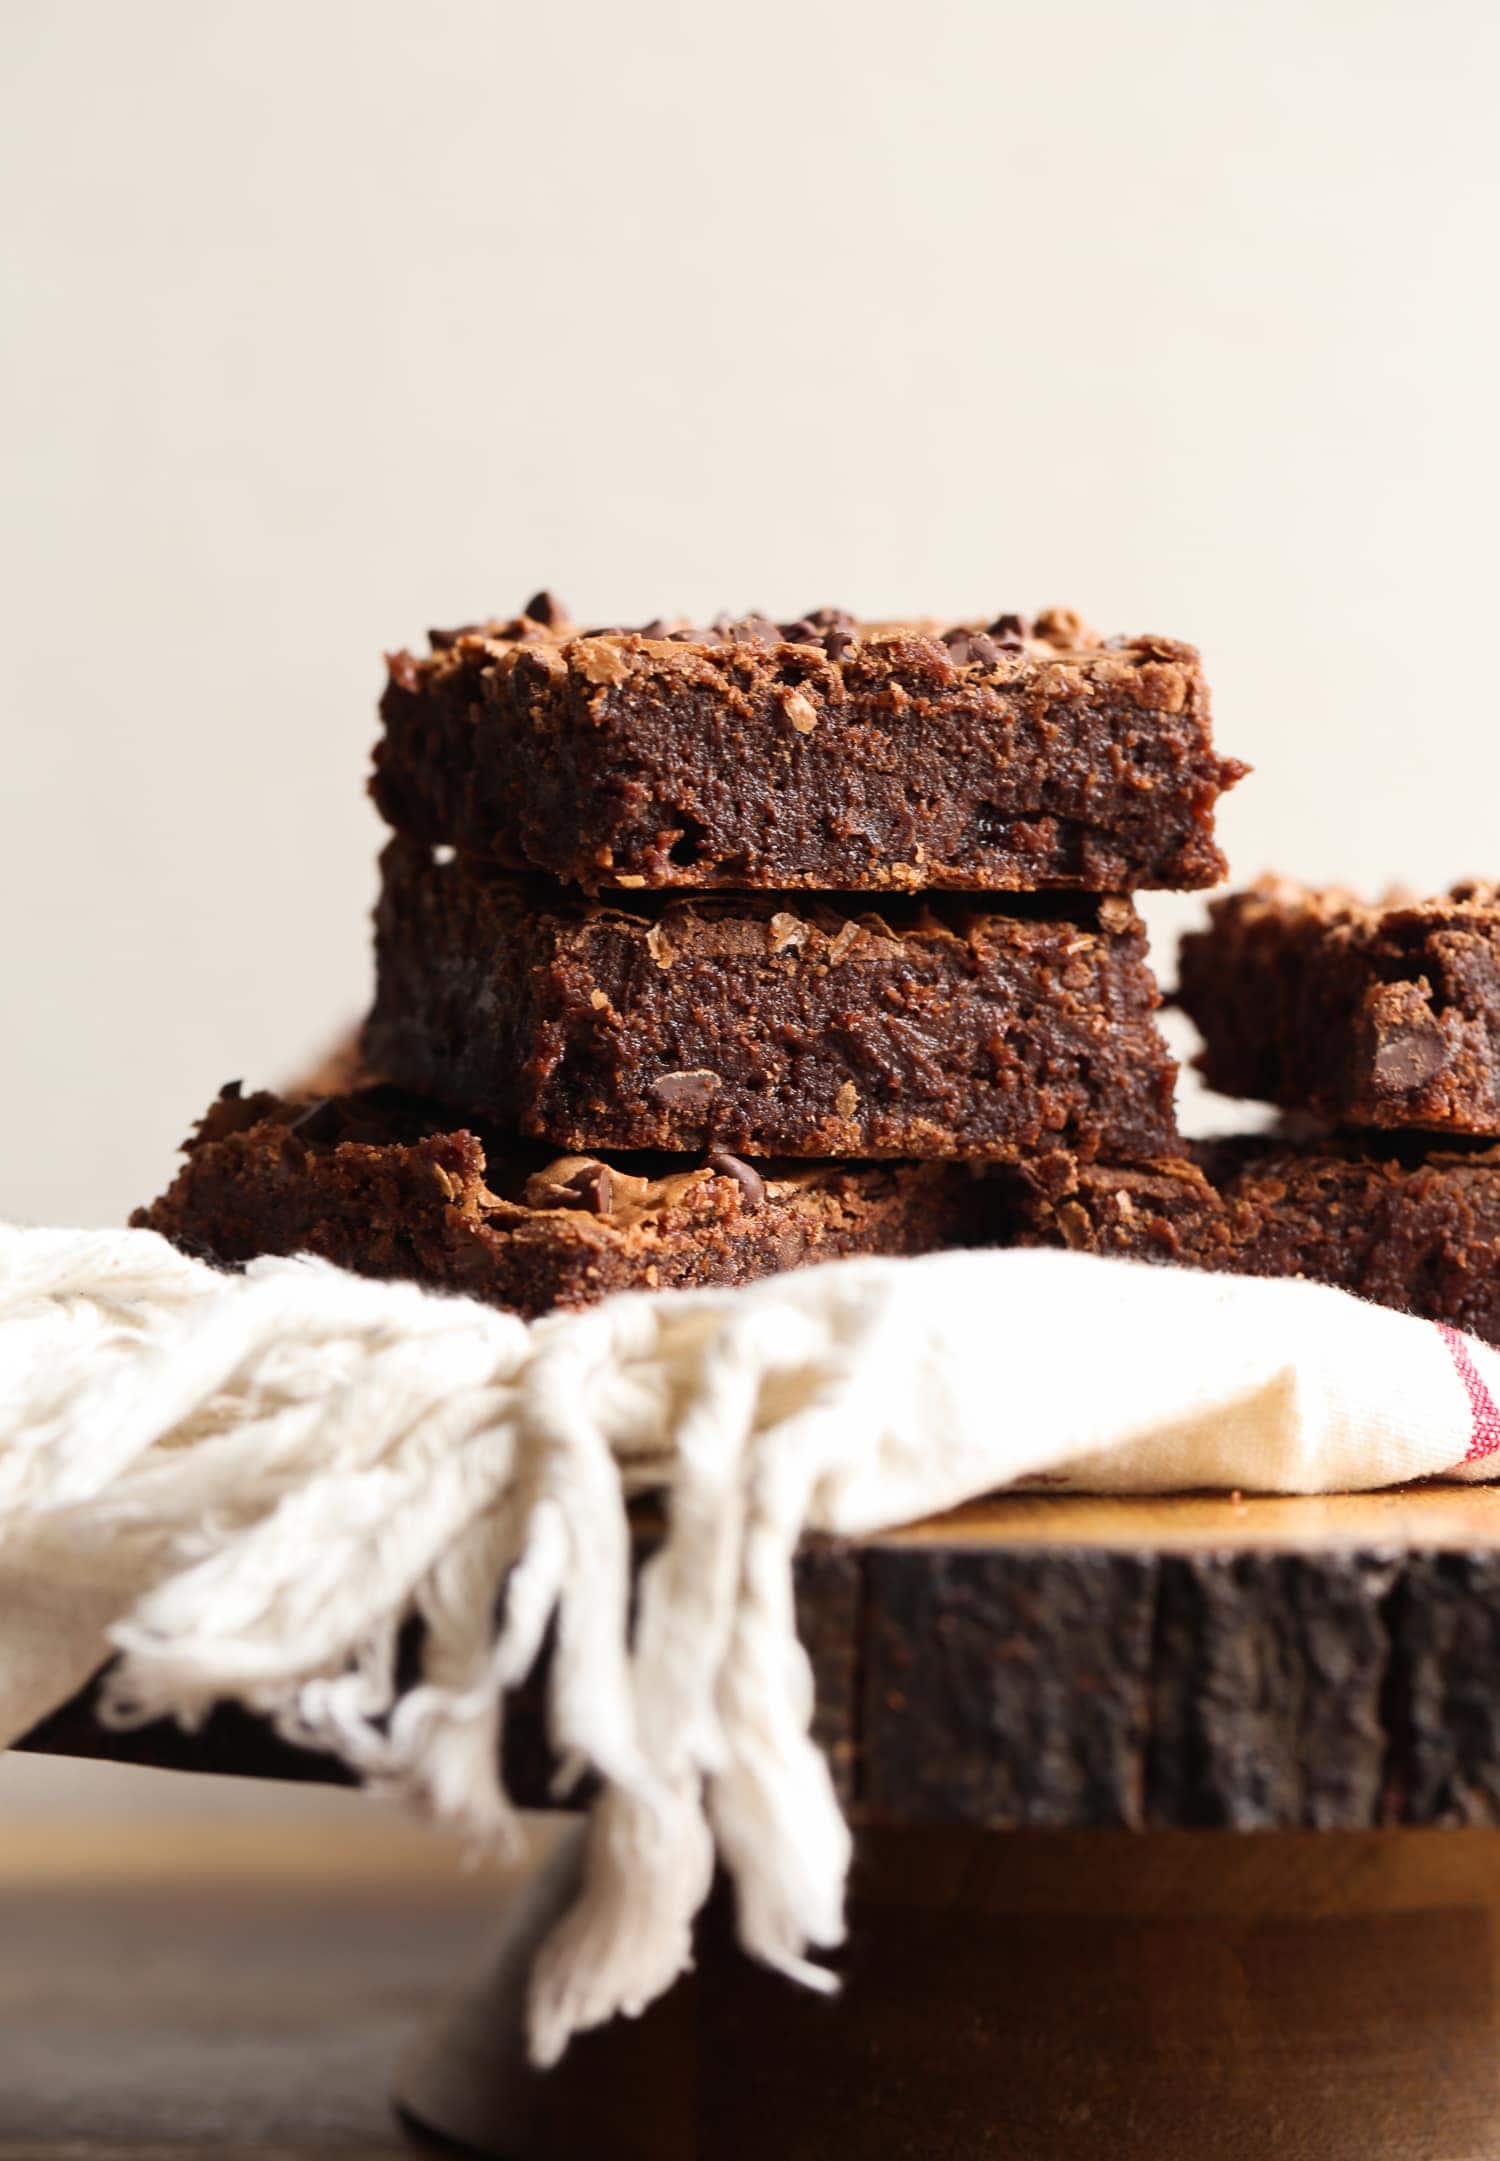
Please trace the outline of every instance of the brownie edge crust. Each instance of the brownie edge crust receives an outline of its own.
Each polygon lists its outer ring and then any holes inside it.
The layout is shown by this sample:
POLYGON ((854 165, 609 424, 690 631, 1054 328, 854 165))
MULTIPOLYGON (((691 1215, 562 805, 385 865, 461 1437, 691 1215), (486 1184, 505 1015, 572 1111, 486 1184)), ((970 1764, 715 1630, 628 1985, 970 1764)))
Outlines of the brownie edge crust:
POLYGON ((530 1318, 557 1307, 581 1307, 617 1291, 735 1284, 817 1262, 855 1254, 918 1254, 974 1241, 979 1184, 965 1169, 954 1165, 754 1164, 718 1152, 706 1162, 625 1164, 501 1143, 392 1088, 377 1085, 343 1096, 302 1100, 225 1089, 185 1144, 186 1161, 165 1193, 130 1219, 188 1251, 229 1266, 268 1254, 308 1253, 367 1276, 413 1280, 435 1289, 468 1294, 530 1318))

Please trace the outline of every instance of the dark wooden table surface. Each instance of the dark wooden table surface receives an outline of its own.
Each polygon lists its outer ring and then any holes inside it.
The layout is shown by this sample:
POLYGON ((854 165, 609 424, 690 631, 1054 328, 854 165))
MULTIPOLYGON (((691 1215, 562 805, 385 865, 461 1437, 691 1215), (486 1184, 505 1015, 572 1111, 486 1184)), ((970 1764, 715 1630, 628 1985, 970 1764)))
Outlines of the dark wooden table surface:
POLYGON ((9 1824, 0 1847, 0 2161, 236 2161, 315 2161, 331 2155, 409 2161, 413 2150, 393 2118, 388 2095, 395 2065, 427 2019, 483 1968, 504 1910, 507 1883, 493 1870, 469 1873, 451 1846, 375 1805, 363 1812, 353 1797, 325 1817, 187 1814, 173 1804, 176 1781, 162 1779, 161 1815, 110 1827, 79 1821, 9 1824))

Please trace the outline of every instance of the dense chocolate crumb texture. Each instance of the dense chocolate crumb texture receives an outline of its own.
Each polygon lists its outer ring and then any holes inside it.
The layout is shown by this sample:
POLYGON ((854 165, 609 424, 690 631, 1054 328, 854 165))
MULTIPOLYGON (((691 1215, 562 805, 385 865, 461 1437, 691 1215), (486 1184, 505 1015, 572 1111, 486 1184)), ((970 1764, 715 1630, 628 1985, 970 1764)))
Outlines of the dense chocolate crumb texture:
POLYGON ((392 654, 372 793, 387 822, 405 834, 557 877, 591 892, 612 888, 1087 890, 1207 887, 1225 872, 1214 837, 1215 801, 1247 768, 1214 751, 1207 684, 1194 648, 1167 637, 1104 640, 1069 609, 944 627, 934 622, 861 622, 834 608, 780 625, 755 615, 702 627, 656 621, 637 629, 578 630, 551 595, 535 595, 521 616, 430 634, 430 655, 392 654))
POLYGON ((370 1065, 401 1084, 563 1148, 652 1148, 821 1157, 1007 1158, 1056 1149, 1137 1159, 1173 1148, 1175 1067, 1154 1020, 1157 997, 1139 917, 1127 898, 1021 897, 981 906, 959 896, 890 896, 875 907, 858 895, 622 896, 613 903, 583 899, 397 839, 386 849, 377 919, 377 999, 364 1036, 370 1065))
POLYGON ((1178 1157, 1144 1165, 1050 1163, 1046 1179, 1011 1172, 996 1177, 990 1236, 1005 1243, 1066 1245, 1076 1250, 1255 1276, 1302 1277, 1343 1288, 1375 1302, 1460 1327, 1500 1345, 1500 1147, 1457 1143, 1436 1148, 1412 1135, 1370 1140, 1309 1132, 1300 1135, 1256 1136, 1197 1144, 1178 1157))
POLYGON ((1311 1111, 1341 1125, 1377 1128, 1409 1127, 1439 1133, 1500 1135, 1500 888, 1468 881, 1431 900, 1396 895, 1370 905, 1340 888, 1316 889, 1270 877, 1212 904, 1209 927, 1183 940, 1179 1000, 1205 1037, 1200 1066, 1210 1085, 1224 1093, 1311 1111))
POLYGON ((850 1254, 917 1254, 972 1241, 977 1226, 978 1182, 965 1168, 949 1165, 756 1164, 719 1150, 698 1161, 563 1156, 505 1141, 379 1082, 333 1098, 245 1094, 232 1082, 185 1143, 186 1161, 166 1193, 131 1218, 134 1225, 160 1232, 185 1249, 230 1266, 267 1254, 310 1253, 363 1275, 406 1279, 475 1297, 530 1317, 555 1307, 580 1307, 616 1291, 732 1284, 850 1254))

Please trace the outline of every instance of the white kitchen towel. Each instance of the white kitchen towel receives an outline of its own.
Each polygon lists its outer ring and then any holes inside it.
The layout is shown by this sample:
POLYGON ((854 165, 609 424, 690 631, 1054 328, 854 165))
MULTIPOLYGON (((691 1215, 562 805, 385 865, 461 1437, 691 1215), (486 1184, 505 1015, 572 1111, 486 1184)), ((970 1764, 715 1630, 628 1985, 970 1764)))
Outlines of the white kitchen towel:
POLYGON ((823 1758, 809 1737, 812 1674, 795 1632, 791 1560, 803 1532, 862 1536, 1016 1483, 1139 1492, 1212 1487, 1295 1493, 1370 1488, 1421 1477, 1486 1478, 1500 1445, 1500 1355, 1469 1337, 1302 1282, 1242 1280, 1043 1250, 843 1262, 733 1290, 631 1295, 529 1325, 469 1301, 359 1279, 312 1260, 266 1260, 226 1277, 144 1233, 0 1229, 0 1741, 14 1739, 115 1653, 106 1699, 112 1717, 198 1719, 225 1698, 490 1841, 515 1830, 498 1767, 505 1700, 553 1629, 548 1706, 552 1738, 569 1773, 597 1774, 584 1892, 537 1962, 531 2040, 538 2061, 554 2061, 573 2032, 646 2005, 685 1968, 716 1853, 732 1875, 746 1949, 814 1986, 828 1985, 810 1954, 839 1941, 849 1842, 823 1758), (628 1496, 655 1487, 668 1497, 668 1534, 642 1575, 631 1629, 628 1496), (397 1691, 397 1639, 412 1616, 424 1624, 420 1679, 397 1691))

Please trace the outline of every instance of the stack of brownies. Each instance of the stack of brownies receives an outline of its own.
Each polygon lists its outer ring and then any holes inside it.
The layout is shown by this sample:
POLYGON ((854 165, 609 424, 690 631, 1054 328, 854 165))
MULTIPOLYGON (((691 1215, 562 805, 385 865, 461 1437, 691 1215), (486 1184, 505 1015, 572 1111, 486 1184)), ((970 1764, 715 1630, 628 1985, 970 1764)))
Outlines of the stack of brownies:
POLYGON ((1401 897, 1368 906, 1350 895, 1269 879, 1213 904, 1208 928, 1184 939, 1179 999, 1205 1038, 1201 1066, 1209 1085, 1226 1094, 1263 1100, 1294 1114, 1279 1134, 1207 1144, 1151 1167, 1081 1163, 1063 1187, 1008 1182, 1008 1236, 1259 1276, 1310 1276, 1500 1343, 1500 888, 1471 882, 1428 902, 1401 897))
POLYGON ((581 632, 544 593, 517 618, 433 635, 428 656, 392 658, 373 792, 395 835, 382 860, 376 995, 361 1054, 378 1082, 293 1100, 226 1089, 189 1143, 185 1169, 141 1221, 220 1261, 307 1250, 369 1274, 410 1276, 531 1314, 630 1288, 734 1282, 846 1253, 918 1253, 997 1234, 1049 1237, 1097 1164, 1119 1169, 1177 1160, 1173 1064, 1154 1021, 1158 1001, 1132 891, 1212 885, 1224 868, 1212 835, 1216 798, 1244 769, 1214 751, 1206 686, 1193 649, 1166 639, 1102 640, 1066 611, 977 625, 861 624, 833 609, 780 625, 761 619, 581 632))

